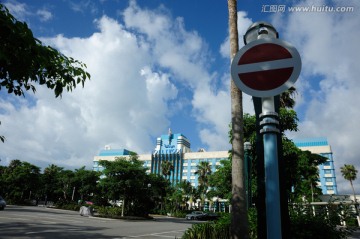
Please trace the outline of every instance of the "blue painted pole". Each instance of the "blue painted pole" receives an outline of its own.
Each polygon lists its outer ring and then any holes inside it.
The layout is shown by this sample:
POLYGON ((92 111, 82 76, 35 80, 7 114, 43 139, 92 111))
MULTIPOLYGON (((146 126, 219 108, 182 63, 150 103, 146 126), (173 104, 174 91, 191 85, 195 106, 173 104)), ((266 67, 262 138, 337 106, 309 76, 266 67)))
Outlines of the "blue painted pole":
POLYGON ((277 134, 280 132, 278 128, 279 122, 277 119, 279 115, 275 112, 274 101, 274 97, 267 97, 262 99, 262 112, 260 116, 261 120, 260 124, 263 128, 259 132, 263 134, 264 154, 265 180, 265 197, 266 211, 267 233, 267 239, 281 239, 282 237, 281 215, 280 202, 280 195, 279 178, 278 161, 277 138, 277 134))

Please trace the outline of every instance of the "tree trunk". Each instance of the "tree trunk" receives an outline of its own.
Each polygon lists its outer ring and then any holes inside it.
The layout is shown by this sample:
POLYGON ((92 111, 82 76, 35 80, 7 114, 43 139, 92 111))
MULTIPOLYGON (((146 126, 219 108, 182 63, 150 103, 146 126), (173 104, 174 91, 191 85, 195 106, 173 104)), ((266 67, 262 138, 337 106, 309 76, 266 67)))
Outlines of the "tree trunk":
POLYGON ((354 187, 351 179, 350 181, 349 179, 353 193, 354 199, 355 204, 357 201, 355 192, 354 187))
MULTIPOLYGON (((249 239, 248 222, 246 203, 246 199, 244 175, 244 150, 243 115, 242 96, 242 92, 237 88, 232 79, 231 80, 231 107, 232 129, 233 138, 232 139, 232 196, 231 203, 232 207, 231 220, 231 239, 249 239)), ((237 0, 228 0, 229 21, 230 39, 230 59, 232 60, 239 49, 238 41, 237 18, 237 0)))
POLYGON ((354 198, 355 206, 355 210, 357 215, 359 215, 359 211, 358 204, 354 188, 352 181, 353 180, 349 180, 352 188, 354 198))

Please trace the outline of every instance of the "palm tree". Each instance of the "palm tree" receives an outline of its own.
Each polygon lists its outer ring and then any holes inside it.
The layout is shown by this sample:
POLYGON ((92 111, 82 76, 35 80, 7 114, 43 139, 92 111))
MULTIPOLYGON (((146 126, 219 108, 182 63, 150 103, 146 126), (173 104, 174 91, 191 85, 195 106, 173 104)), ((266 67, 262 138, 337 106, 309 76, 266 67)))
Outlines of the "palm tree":
POLYGON ((171 172, 174 171, 174 167, 172 163, 168 160, 161 162, 161 170, 164 177, 170 179, 171 172))
POLYGON ((63 168, 53 164, 50 165, 44 169, 44 174, 52 175, 56 174, 61 171, 63 170, 63 168))
POLYGON ((190 182, 186 180, 181 180, 177 185, 177 186, 182 192, 182 197, 183 201, 182 204, 185 205, 186 205, 187 201, 189 201, 193 193, 193 187, 190 182))
MULTIPOLYGON (((231 137, 232 149, 232 194, 231 203, 232 207, 231 220, 231 239, 248 239, 249 237, 248 219, 247 210, 246 193, 244 173, 244 138, 243 115, 242 93, 236 86, 232 78, 230 84, 231 99, 232 139, 231 137)), ((230 55, 231 61, 239 49, 239 45, 237 22, 237 0, 228 0, 229 24, 230 55)))
POLYGON ((205 161, 201 161, 197 166, 197 170, 195 173, 195 175, 198 175, 198 179, 200 186, 202 186, 207 188, 209 184, 208 176, 210 175, 212 171, 211 172, 211 167, 209 163, 210 162, 205 161))
POLYGON ((44 169, 43 177, 44 191, 45 202, 48 200, 53 201, 51 200, 56 200, 60 197, 59 192, 61 191, 60 186, 59 175, 63 172, 63 168, 53 164, 50 165, 44 169))
POLYGON ((211 167, 208 161, 201 161, 197 166, 197 170, 194 175, 198 175, 199 188, 200 188, 202 193, 201 198, 201 204, 203 207, 205 199, 205 195, 209 185, 209 176, 211 173, 211 167))
POLYGON ((344 178, 345 179, 349 181, 351 185, 354 197, 355 202, 357 202, 356 196, 353 184, 353 182, 357 177, 357 172, 358 172, 354 166, 355 165, 350 165, 344 164, 344 166, 340 168, 341 170, 342 175, 344 178))
POLYGON ((289 89, 284 92, 280 94, 280 107, 287 108, 293 108, 295 106, 295 102, 294 97, 297 92, 295 87, 290 87, 289 89))

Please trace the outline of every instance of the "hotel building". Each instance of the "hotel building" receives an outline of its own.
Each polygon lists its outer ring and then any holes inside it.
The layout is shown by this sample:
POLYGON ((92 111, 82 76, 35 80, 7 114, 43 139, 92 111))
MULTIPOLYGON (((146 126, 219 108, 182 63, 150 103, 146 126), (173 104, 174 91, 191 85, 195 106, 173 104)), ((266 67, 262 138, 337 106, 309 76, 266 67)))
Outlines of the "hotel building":
MULTIPOLYGON (((207 152, 202 149, 196 152, 191 152, 189 140, 181 133, 173 134, 169 129, 169 133, 156 139, 156 146, 151 154, 139 154, 139 160, 143 162, 144 167, 148 168, 148 173, 161 174, 161 164, 165 161, 170 161, 175 169, 171 172, 170 179, 172 183, 180 182, 182 180, 188 180, 194 187, 198 187, 198 177, 195 173, 200 162, 203 161, 209 162, 212 172, 216 172, 216 166, 219 165, 221 160, 228 159, 228 151, 217 151, 207 152)), ((337 188, 334 165, 333 156, 331 149, 327 142, 326 138, 317 138, 313 139, 292 140, 296 146, 303 150, 307 150, 313 153, 322 155, 328 159, 324 164, 319 166, 319 172, 320 180, 318 185, 322 190, 323 194, 337 194, 337 188)), ((109 147, 105 147, 105 149, 101 150, 98 155, 94 157, 93 164, 93 170, 98 171, 103 171, 98 160, 105 160, 114 161, 116 157, 128 157, 132 152, 126 149, 112 149, 109 147)))
POLYGON ((334 195, 338 194, 337 187, 333 155, 331 147, 328 143, 327 139, 322 137, 323 138, 317 138, 297 139, 293 140, 296 146, 302 150, 306 151, 310 151, 311 153, 318 154, 327 158, 327 161, 323 164, 319 166, 319 180, 318 185, 322 190, 323 195, 334 195))
MULTIPOLYGON (((216 172, 216 166, 219 165, 221 160, 228 159, 228 151, 219 151, 207 152, 201 148, 198 152, 191 152, 189 140, 183 135, 179 133, 173 135, 170 130, 168 134, 157 138, 156 146, 152 154, 139 154, 139 160, 143 162, 144 167, 148 168, 148 173, 161 174, 161 164, 165 161, 170 161, 174 168, 170 176, 170 182, 175 183, 184 180, 191 182, 192 186, 197 187, 198 185, 198 177, 194 174, 197 170, 197 165, 202 161, 209 162, 212 172, 216 172)), ((93 170, 98 171, 102 171, 102 169, 98 162, 101 160, 105 160, 114 161, 116 157, 128 157, 131 153, 131 151, 124 149, 111 149, 107 146, 105 149, 100 151, 98 155, 94 157, 93 164, 93 170)))

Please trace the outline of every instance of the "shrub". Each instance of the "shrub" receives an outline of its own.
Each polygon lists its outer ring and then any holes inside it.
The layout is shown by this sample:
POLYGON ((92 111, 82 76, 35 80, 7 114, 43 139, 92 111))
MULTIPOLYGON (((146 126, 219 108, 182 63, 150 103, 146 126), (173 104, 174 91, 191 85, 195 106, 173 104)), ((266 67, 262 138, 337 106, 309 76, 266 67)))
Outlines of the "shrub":
POLYGON ((191 228, 187 229, 182 237, 182 239, 229 239, 230 237, 230 214, 226 213, 222 213, 220 218, 216 221, 203 223, 199 224, 194 224, 191 228))
POLYGON ((55 205, 56 208, 61 209, 67 210, 78 211, 80 210, 81 205, 76 204, 78 203, 72 202, 58 201, 55 205))
POLYGON ((96 209, 100 217, 115 218, 120 218, 121 216, 122 208, 120 207, 108 207, 102 206, 100 207, 96 207, 96 209))
POLYGON ((344 239, 351 235, 353 228, 349 227, 339 227, 340 221, 345 219, 347 216, 347 214, 344 215, 341 208, 329 206, 322 208, 325 210, 319 210, 314 213, 311 208, 302 205, 301 207, 295 207, 290 209, 291 231, 291 239, 306 239, 310 238, 315 239, 344 239))
MULTIPOLYGON (((344 239, 351 235, 353 231, 353 227, 339 227, 340 221, 348 221, 352 219, 348 217, 349 214, 343 208, 333 207, 330 205, 324 210, 320 210, 316 212, 316 216, 309 208, 303 206, 290 208, 291 232, 291 239, 344 239)), ((182 239, 230 239, 230 234, 231 214, 223 213, 218 221, 199 224, 195 224, 184 233, 182 239)), ((257 239, 257 214, 255 208, 250 208, 248 211, 249 225, 249 234, 251 239, 257 239)))
POLYGON ((219 224, 212 222, 206 222, 208 223, 194 224, 192 227, 185 231, 184 236, 183 234, 182 239, 229 239, 230 237, 230 229, 229 224, 219 224))

